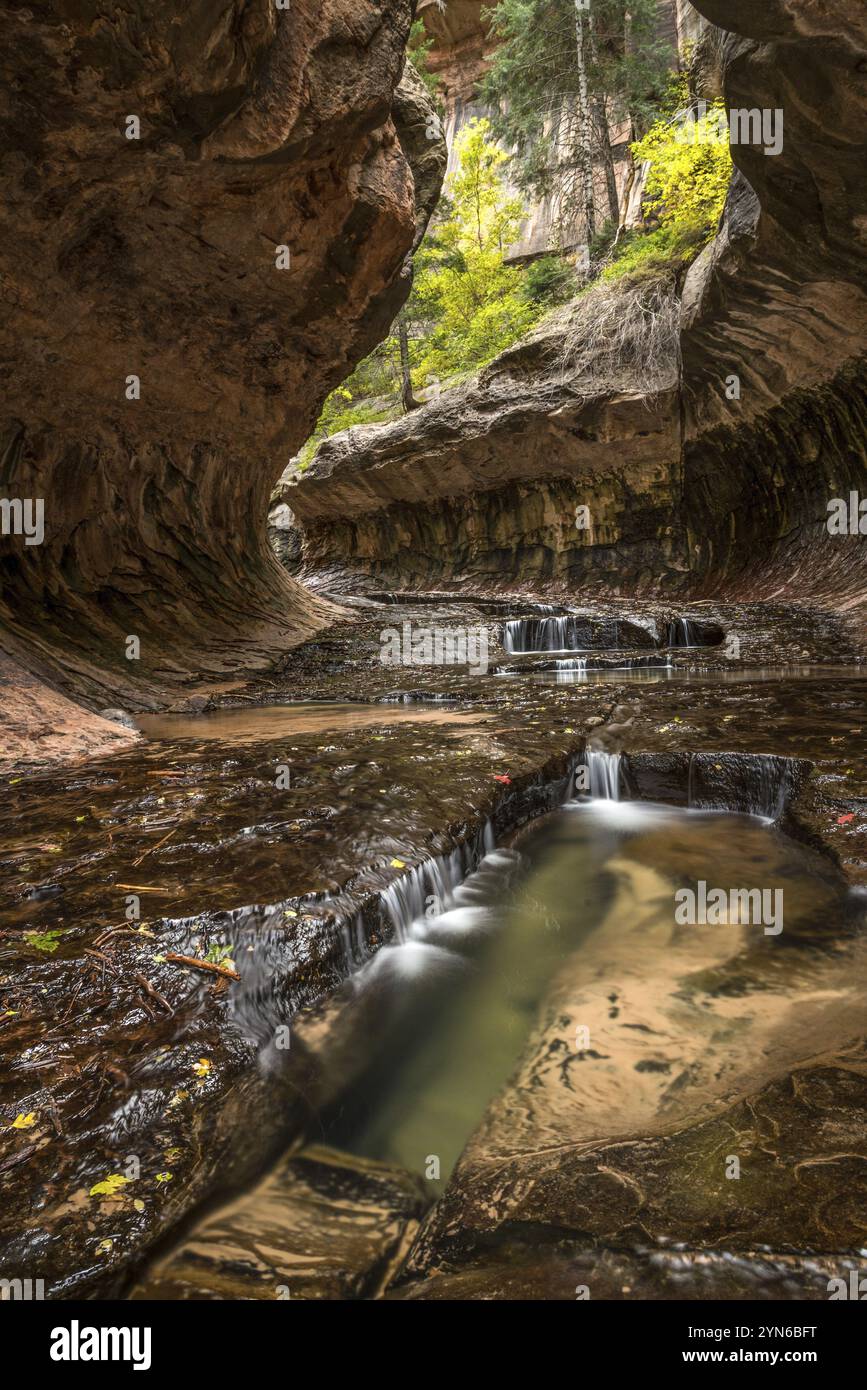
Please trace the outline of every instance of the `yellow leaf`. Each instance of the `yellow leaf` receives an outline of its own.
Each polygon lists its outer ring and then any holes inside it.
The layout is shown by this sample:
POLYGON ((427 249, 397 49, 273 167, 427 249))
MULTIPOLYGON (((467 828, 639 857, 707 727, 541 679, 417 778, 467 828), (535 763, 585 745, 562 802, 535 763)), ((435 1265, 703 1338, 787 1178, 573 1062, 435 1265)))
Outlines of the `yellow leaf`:
POLYGON ((20 1113, 12 1124, 10 1128, 20 1130, 29 1129, 35 1125, 37 1120, 37 1112, 30 1112, 27 1114, 20 1113))
POLYGON ((390 866, 394 868, 402 869, 406 867, 405 862, 397 858, 393 858, 390 862, 390 866))
POLYGON ((159 1183, 165 1183, 171 1181, 173 1175, 169 1172, 163 1172, 156 1175, 156 1181, 159 1183))
POLYGON ((90 1190, 90 1196, 102 1196, 113 1197, 117 1196, 122 1188, 132 1180, 120 1174, 111 1174, 109 1177, 94 1185, 90 1190))
POLYGON ((211 1062, 205 1058, 201 1058, 198 1062, 193 1065, 193 1071, 200 1076, 204 1076, 208 1074, 211 1068, 211 1062))

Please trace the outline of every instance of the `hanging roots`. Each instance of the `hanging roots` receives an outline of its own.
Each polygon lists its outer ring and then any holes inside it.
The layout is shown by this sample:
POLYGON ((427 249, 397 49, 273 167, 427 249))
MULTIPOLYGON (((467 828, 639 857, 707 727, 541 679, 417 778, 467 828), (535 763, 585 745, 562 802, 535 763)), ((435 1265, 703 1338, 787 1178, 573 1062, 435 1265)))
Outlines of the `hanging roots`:
POLYGON ((651 396, 674 385, 680 370, 680 301, 672 280, 665 278, 629 285, 596 283, 575 303, 564 338, 562 362, 565 375, 586 395, 612 384, 651 396))

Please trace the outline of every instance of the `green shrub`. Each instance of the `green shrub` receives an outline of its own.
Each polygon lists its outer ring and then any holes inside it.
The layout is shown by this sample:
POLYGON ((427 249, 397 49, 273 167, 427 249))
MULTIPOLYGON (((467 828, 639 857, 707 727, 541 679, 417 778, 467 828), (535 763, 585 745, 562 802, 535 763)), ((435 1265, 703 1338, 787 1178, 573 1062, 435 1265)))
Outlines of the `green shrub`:
POLYGON ((577 287, 574 269, 559 256, 549 255, 540 258, 527 266, 520 288, 521 297, 530 303, 538 306, 549 307, 566 302, 575 295, 577 287))
POLYGON ((724 204, 732 173, 732 164, 723 102, 710 104, 703 116, 689 124, 684 122, 684 113, 678 111, 673 118, 663 117, 655 122, 644 137, 631 146, 634 159, 650 163, 645 192, 647 207, 657 218, 661 226, 705 232, 707 240, 714 233, 724 204))
POLYGON ((613 250, 611 262, 603 269, 600 279, 609 282, 622 279, 634 282, 657 279, 666 272, 675 273, 690 263, 707 240, 706 229, 673 225, 661 227, 651 232, 636 231, 623 236, 613 250))

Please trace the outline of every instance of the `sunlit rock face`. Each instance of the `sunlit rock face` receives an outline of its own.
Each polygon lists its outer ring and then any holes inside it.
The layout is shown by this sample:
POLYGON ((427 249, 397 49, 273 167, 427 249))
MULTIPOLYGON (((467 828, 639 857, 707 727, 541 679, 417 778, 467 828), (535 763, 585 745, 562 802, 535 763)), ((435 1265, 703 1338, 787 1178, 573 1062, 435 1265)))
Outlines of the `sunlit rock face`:
MULTIPOLYGON (((456 139, 469 121, 494 114, 480 88, 498 40, 489 19, 493 8, 484 0, 450 0, 446 5, 437 0, 420 0, 418 12, 431 46, 427 56, 428 69, 437 77, 449 155, 448 174, 457 167, 456 139)), ((546 254, 555 236, 570 248, 584 247, 588 239, 585 225, 572 214, 564 221, 556 192, 537 199, 516 188, 514 193, 525 202, 526 215, 516 242, 506 250, 506 259, 517 261, 546 254)), ((628 226, 635 225, 640 213, 640 180, 636 180, 627 149, 631 134, 628 122, 612 119, 609 129, 615 190, 628 226)), ((658 40, 670 44, 672 66, 676 66, 678 45, 694 41, 703 22, 691 11, 695 24, 678 16, 676 0, 658 0, 656 32, 658 40)), ((567 131, 561 143, 556 121, 551 123, 551 133, 554 162, 570 163, 573 158, 567 131)), ((601 162, 597 162, 593 178, 598 208, 607 208, 606 174, 601 162)))
POLYGON ((867 86, 867 16, 841 0, 818 11, 804 0, 766 5, 700 0, 692 17, 679 6, 679 33, 702 34, 701 18, 734 31, 705 30, 706 68, 722 67, 726 106, 766 114, 778 153, 765 153, 765 142, 732 146, 736 172, 718 235, 673 291, 680 318, 668 340, 657 335, 653 370, 577 374, 570 369, 569 323, 555 323, 487 368, 471 387, 450 392, 398 423, 359 429, 325 442, 304 478, 283 493, 305 537, 305 558, 311 566, 346 564, 397 586, 466 577, 493 585, 545 581, 558 590, 729 592, 741 598, 779 596, 827 601, 856 613, 866 594, 863 536, 829 534, 827 505, 857 489, 867 499, 863 346, 867 324, 867 197, 863 180, 867 86), (576 508, 587 506, 593 526, 576 527, 576 508))
POLYGON ((95 702, 148 703, 181 675, 212 676, 257 665, 318 629, 332 611, 288 579, 266 543, 265 521, 269 491, 285 462, 309 433, 326 394, 381 339, 408 291, 404 261, 438 192, 437 145, 428 141, 418 190, 410 164, 425 96, 399 89, 411 16, 411 0, 296 0, 284 11, 268 0, 116 7, 66 0, 49 8, 3 3, 4 49, 0 128, 3 180, 0 286, 3 295, 0 496, 44 500, 44 542, 28 546, 19 534, 1 538, 3 643, 21 660, 95 702), (127 636, 140 637, 140 660, 127 661, 127 636))

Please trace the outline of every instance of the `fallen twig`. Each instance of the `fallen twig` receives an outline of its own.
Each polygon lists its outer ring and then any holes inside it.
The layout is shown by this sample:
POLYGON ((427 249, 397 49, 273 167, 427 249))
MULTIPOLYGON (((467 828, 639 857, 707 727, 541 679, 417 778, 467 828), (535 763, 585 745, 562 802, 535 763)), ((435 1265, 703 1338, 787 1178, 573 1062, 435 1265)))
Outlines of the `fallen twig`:
POLYGON ((199 958, 171 953, 165 956, 166 961, 185 965, 219 975, 225 978, 240 981, 241 977, 238 972, 228 967, 199 958))
POLYGON ((117 934, 139 934, 132 928, 115 926, 104 929, 94 940, 92 945, 98 950, 117 934))
POLYGON ((143 974, 136 974, 134 977, 136 981, 149 997, 151 997, 165 1009, 168 1015, 174 1015, 174 1009, 161 993, 149 982, 143 974))
POLYGON ((24 1161, 39 1148, 37 1144, 33 1143, 4 1159, 0 1163, 0 1172, 4 1172, 24 1161))
POLYGON ((120 973, 109 959, 103 952, 90 948, 85 947, 83 952, 90 957, 101 962, 104 970, 107 967, 115 977, 119 977, 120 973))
POLYGON ((146 856, 162 846, 176 831, 178 827, 173 827, 161 840, 154 845, 146 849, 133 863, 133 867, 138 867, 146 856))

